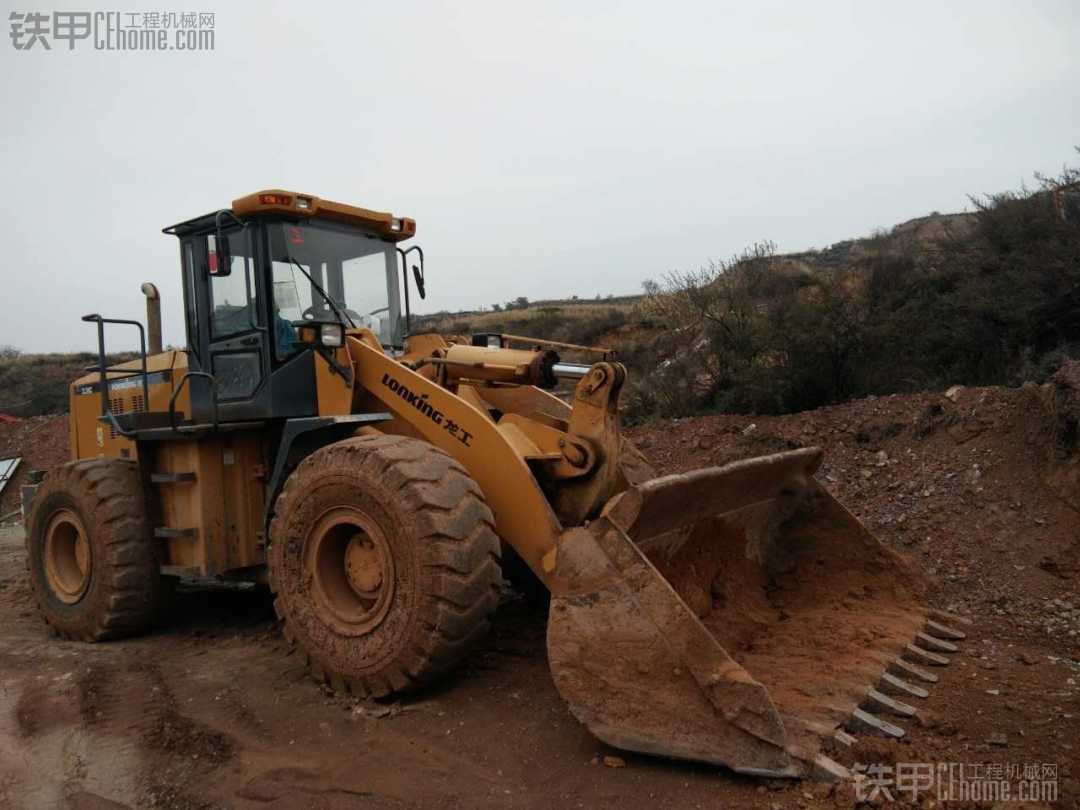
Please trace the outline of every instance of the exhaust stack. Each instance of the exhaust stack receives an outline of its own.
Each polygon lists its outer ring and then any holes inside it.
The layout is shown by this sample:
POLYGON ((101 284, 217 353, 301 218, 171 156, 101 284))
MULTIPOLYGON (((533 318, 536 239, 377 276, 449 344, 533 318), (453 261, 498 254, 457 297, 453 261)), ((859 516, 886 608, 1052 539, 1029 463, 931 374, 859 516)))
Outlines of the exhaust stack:
POLYGON ((157 288, 153 283, 148 282, 141 284, 141 290, 146 297, 148 354, 153 355, 159 354, 163 351, 162 342, 161 313, 160 295, 157 288))

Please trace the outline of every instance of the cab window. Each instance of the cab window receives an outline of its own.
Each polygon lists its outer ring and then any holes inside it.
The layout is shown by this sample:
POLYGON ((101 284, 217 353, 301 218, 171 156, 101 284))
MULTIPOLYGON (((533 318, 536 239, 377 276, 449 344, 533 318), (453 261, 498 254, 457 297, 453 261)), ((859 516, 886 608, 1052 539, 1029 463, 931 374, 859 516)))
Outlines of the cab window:
POLYGON ((309 275, 319 283, 324 275, 324 268, 302 265, 298 268, 296 264, 289 261, 274 260, 271 264, 272 268, 273 299, 272 300, 275 331, 274 354, 277 360, 284 360, 297 351, 299 347, 296 341, 296 325, 303 322, 311 316, 314 291, 305 273, 309 275))
POLYGON ((227 235, 230 273, 222 274, 218 260, 221 254, 217 249, 215 234, 207 237, 208 261, 210 272, 209 299, 211 339, 218 339, 257 329, 257 307, 253 257, 249 248, 250 242, 245 231, 235 231, 227 235))

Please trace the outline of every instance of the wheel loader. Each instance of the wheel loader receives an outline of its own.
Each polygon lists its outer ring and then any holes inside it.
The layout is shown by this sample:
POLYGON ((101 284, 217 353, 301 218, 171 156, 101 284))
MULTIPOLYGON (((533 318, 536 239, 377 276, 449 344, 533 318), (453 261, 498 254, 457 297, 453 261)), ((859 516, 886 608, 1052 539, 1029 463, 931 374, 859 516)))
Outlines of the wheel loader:
POLYGON ((70 388, 70 462, 46 472, 29 501, 27 544, 31 585, 45 619, 62 638, 93 642, 137 634, 155 624, 169 583, 181 576, 268 582, 284 636, 317 679, 361 698, 383 698, 428 684, 465 659, 490 626, 510 560, 526 568, 550 593, 547 650, 554 683, 573 715, 605 743, 626 750, 720 765, 750 775, 831 779, 850 776, 839 755, 861 733, 904 735, 895 717, 909 717, 964 634, 923 606, 924 579, 906 560, 882 544, 815 479, 823 452, 806 448, 660 478, 620 432, 618 401, 627 373, 609 350, 588 350, 589 363, 564 362, 558 350, 589 349, 500 334, 447 337, 411 329, 410 297, 426 295, 423 250, 402 245, 416 234, 414 220, 274 188, 235 199, 229 207, 163 229, 179 241, 187 346, 162 351, 158 291, 147 284, 148 324, 87 314, 98 335, 98 362, 70 388), (141 351, 133 361, 108 365, 105 335, 121 328, 138 331, 141 351), (565 399, 551 393, 563 380, 574 389, 565 399))

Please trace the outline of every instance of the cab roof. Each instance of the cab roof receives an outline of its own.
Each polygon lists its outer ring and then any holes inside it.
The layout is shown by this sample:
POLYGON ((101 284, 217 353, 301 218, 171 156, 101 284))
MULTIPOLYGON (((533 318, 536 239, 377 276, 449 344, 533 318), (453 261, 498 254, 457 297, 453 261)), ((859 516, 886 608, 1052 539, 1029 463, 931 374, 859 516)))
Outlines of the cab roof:
MULTIPOLYGON (((225 209, 238 218, 255 217, 320 220, 355 226, 374 233, 384 239, 396 242, 415 236, 416 224, 413 219, 323 199, 311 195, 278 189, 266 189, 232 200, 231 209, 225 209)), ((163 228, 163 233, 180 236, 214 228, 219 212, 213 212, 163 228)))

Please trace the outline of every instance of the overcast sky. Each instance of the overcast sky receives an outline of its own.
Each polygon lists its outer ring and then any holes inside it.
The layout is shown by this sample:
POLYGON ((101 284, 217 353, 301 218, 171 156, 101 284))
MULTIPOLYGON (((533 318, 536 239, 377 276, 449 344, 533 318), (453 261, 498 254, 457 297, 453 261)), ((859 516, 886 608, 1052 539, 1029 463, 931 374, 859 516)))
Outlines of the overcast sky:
MULTIPOLYGON (((177 244, 161 227, 229 205, 234 198, 261 188, 280 187, 414 217, 427 259, 429 297, 420 310, 473 308, 511 299, 639 293, 642 280, 731 255, 756 240, 772 239, 783 251, 819 247, 934 211, 961 210, 970 194, 1008 189, 1079 160, 1072 147, 1080 143, 1080 3, 1073 1, 1020 3, 510 2, 201 2, 190 9, 215 13, 215 50, 204 52, 114 52, 94 50, 91 40, 16 51, 6 29, 0 48, 0 168, 3 295, 0 342, 31 351, 88 349, 95 343, 93 328, 78 319, 87 312, 143 318, 140 281, 154 281, 163 293, 166 342, 183 344, 177 244)), ((86 11, 89 4, 22 3, 7 11, 86 11)), ((156 3, 101 5, 100 11, 188 10, 156 3)))

